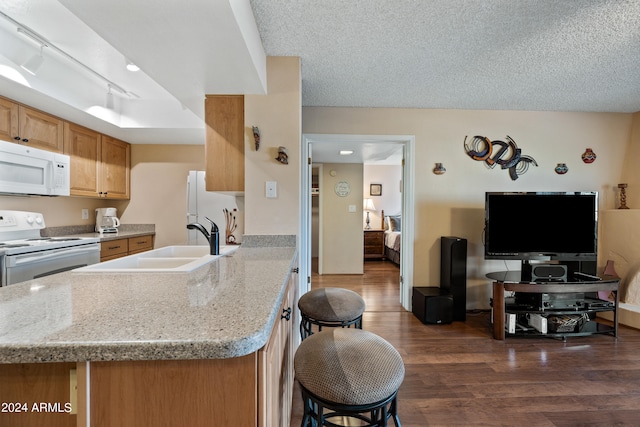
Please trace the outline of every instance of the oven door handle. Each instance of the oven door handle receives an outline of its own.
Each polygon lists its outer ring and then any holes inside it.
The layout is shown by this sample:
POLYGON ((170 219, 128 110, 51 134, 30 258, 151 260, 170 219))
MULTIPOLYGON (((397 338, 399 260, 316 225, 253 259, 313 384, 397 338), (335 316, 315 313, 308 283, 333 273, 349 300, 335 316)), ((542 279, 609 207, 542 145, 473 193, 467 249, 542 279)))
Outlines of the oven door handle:
POLYGON ((89 253, 96 251, 100 251, 100 244, 90 244, 68 248, 64 248, 17 255, 6 255, 7 266, 12 267, 31 262, 35 262, 42 261, 63 256, 67 256, 76 254, 89 253))

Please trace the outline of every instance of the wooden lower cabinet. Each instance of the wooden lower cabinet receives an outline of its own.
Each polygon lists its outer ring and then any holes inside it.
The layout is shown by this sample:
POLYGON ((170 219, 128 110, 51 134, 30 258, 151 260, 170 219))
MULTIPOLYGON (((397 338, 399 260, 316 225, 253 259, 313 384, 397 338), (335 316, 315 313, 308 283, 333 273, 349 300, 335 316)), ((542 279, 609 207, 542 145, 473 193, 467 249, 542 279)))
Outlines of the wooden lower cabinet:
POLYGON ((255 353, 243 357, 227 359, 158 361, 90 362, 90 412, 91 426, 144 427, 167 426, 188 426, 192 427, 221 426, 254 427, 257 417, 256 387, 257 357, 255 353))
MULTIPOLYGON (((271 335, 266 345, 258 351, 239 358, 202 360, 98 362, 89 362, 91 426, 152 427, 164 425, 171 426, 209 427, 214 426, 255 427, 289 427, 290 423, 294 375, 293 368, 294 351, 293 335, 297 330, 297 321, 294 308, 297 295, 297 275, 291 273, 284 299, 271 335)), ((84 427, 82 417, 79 412, 79 427, 84 427)))
POLYGON ((154 245, 154 235, 144 235, 146 236, 133 237, 128 239, 128 253, 129 255, 141 252, 144 252, 153 249, 154 245))
POLYGON ((110 240, 102 242, 101 243, 100 260, 101 262, 122 257, 128 255, 128 239, 124 238, 122 239, 110 240))
POLYGON ((72 399, 70 387, 70 372, 76 368, 76 363, 31 363, 27 364, 0 364, 0 426, 23 427, 43 426, 50 427, 77 427, 77 415, 72 413, 71 406, 72 399))
POLYGON ((294 326, 298 325, 295 307, 297 292, 297 285, 296 276, 292 272, 289 282, 288 289, 269 340, 259 353, 260 391, 260 427, 290 427, 291 408, 294 376, 293 367, 294 354, 293 335, 298 329, 294 326))
POLYGON ((133 254, 150 250, 154 248, 154 236, 150 234, 150 235, 139 236, 135 237, 118 239, 101 242, 100 262, 101 262, 110 260, 133 254))

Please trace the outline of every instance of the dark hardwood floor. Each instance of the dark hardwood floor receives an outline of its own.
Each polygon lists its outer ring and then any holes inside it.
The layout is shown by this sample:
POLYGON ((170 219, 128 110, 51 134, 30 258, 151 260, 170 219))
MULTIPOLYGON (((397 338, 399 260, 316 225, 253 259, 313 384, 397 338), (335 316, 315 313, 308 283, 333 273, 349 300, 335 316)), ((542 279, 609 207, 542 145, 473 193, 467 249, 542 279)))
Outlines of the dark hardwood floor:
MULTIPOLYGON (((502 342, 492 339, 489 311, 469 312, 466 321, 443 325, 424 325, 411 313, 404 310, 399 303, 398 268, 388 261, 366 261, 364 275, 313 275, 312 287, 344 287, 358 292, 365 299, 367 306, 363 319, 363 328, 379 335, 391 343, 402 355, 406 370, 405 379, 399 391, 399 414, 402 427, 448 426, 640 426, 640 331, 621 326, 618 339, 608 335, 568 338, 566 342, 549 338, 510 338, 502 342)), ((295 386, 291 426, 300 426, 302 407, 299 388, 295 386)))

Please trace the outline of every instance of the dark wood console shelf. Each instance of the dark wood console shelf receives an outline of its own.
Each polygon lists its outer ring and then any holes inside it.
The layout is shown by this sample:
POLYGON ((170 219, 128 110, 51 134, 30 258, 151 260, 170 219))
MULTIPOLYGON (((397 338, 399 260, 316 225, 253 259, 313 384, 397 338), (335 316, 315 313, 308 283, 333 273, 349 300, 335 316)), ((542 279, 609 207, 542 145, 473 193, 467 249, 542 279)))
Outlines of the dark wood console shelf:
MULTIPOLYGON (((619 297, 618 293, 619 281, 617 277, 603 277, 603 280, 597 281, 564 282, 552 283, 512 282, 508 279, 514 279, 514 275, 509 273, 520 273, 518 272, 499 272, 487 274, 487 277, 494 280, 492 305, 493 309, 493 339, 504 340, 506 336, 539 336, 565 339, 571 336, 583 336, 595 334, 610 334, 617 338, 618 330, 618 315, 619 297), (505 291, 529 294, 569 294, 573 293, 596 294, 600 291, 612 292, 616 296, 612 306, 604 307, 593 307, 589 305, 578 308, 551 309, 524 307, 519 305, 506 303, 505 296, 505 291), (525 331, 517 331, 511 334, 505 331, 506 322, 505 320, 506 314, 538 314, 547 316, 570 315, 584 315, 589 317, 578 330, 572 331, 542 333, 532 328, 525 331), (597 320, 596 313, 613 311, 613 325, 602 323, 597 320)), ((597 302, 602 300, 586 297, 585 302, 597 302)))

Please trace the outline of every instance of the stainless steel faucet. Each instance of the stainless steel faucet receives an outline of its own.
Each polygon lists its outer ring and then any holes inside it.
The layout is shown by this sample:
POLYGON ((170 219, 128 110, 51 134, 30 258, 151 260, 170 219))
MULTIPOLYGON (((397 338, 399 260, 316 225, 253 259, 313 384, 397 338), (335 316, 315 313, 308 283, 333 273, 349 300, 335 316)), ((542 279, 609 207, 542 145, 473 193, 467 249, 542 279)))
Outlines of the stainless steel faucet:
POLYGON ((193 223, 187 224, 187 229, 194 229, 199 231, 205 236, 209 243, 211 255, 219 255, 219 231, 218 227, 212 220, 207 217, 204 218, 211 223, 211 230, 209 233, 204 226, 199 223, 193 223))

